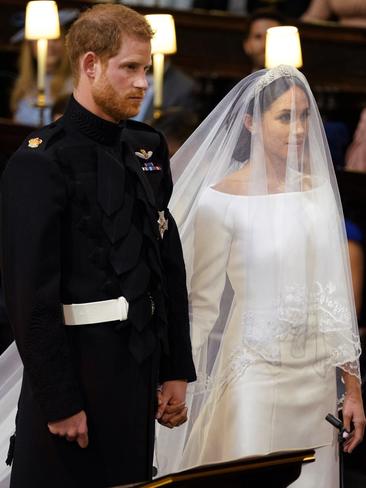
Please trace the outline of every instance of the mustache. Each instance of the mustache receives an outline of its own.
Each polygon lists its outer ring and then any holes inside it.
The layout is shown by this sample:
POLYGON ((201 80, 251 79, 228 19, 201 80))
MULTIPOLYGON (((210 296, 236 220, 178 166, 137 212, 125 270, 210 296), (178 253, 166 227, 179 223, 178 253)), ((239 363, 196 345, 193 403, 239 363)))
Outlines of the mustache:
POLYGON ((145 96, 146 90, 142 90, 142 89, 140 90, 136 90, 128 92, 127 97, 132 97, 143 98, 145 96))

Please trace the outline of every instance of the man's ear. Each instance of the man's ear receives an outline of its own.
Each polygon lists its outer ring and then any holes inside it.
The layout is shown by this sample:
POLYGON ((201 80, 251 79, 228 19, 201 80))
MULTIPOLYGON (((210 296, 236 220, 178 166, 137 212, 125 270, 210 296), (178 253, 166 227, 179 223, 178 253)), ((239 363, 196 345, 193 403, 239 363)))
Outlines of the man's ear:
POLYGON ((95 78, 99 63, 99 58, 94 52, 90 51, 86 53, 82 56, 81 63, 81 71, 89 78, 93 79, 95 78))
POLYGON ((247 130, 252 133, 254 132, 254 128, 253 119, 252 115, 248 114, 245 114, 244 119, 244 125, 247 130))

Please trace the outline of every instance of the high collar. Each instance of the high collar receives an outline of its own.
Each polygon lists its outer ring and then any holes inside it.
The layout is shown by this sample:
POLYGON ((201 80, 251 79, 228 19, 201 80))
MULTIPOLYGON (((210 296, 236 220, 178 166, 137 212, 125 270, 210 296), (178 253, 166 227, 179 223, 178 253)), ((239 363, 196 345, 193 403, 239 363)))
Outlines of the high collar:
POLYGON ((122 130, 124 126, 124 121, 118 123, 111 122, 101 118, 88 110, 75 100, 72 94, 63 118, 66 123, 70 124, 85 135, 94 140, 102 144, 111 145, 115 144, 120 138, 122 130))

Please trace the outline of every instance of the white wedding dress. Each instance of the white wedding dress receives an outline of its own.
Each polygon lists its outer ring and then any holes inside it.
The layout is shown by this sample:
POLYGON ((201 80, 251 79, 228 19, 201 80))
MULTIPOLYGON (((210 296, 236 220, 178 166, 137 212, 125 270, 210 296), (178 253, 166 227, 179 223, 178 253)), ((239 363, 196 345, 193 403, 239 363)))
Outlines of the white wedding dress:
POLYGON ((170 209, 179 228, 186 265, 190 307, 192 344, 198 380, 188 386, 189 421, 170 432, 162 427, 157 434, 156 457, 159 476, 211 463, 217 463, 284 450, 316 448, 316 462, 304 466, 300 478, 292 486, 298 488, 339 488, 337 430, 325 421, 326 414, 337 412, 336 367, 360 379, 359 366, 360 345, 342 208, 333 167, 319 112, 309 86, 302 73, 288 65, 252 73, 236 85, 208 116, 174 156, 172 166, 175 187, 170 204, 170 209))
POLYGON ((202 361, 202 349, 210 336, 209 347, 215 347, 215 324, 220 314, 221 296, 229 280, 233 293, 231 309, 214 367, 215 385, 210 385, 210 374, 204 381, 207 388, 203 406, 196 419, 184 449, 179 469, 279 451, 327 446, 317 450, 317 462, 303 468, 302 477, 291 486, 298 488, 338 488, 336 431, 324 418, 329 413, 336 414, 336 388, 335 367, 328 367, 328 344, 324 334, 319 330, 320 310, 326 314, 343 313, 337 305, 337 284, 315 281, 311 305, 304 289, 304 275, 308 284, 314 277, 305 276, 304 267, 309 268, 309 260, 325 256, 332 234, 332 205, 323 186, 309 191, 272 194, 265 197, 227 194, 208 187, 199 201, 195 223, 194 266, 190 297, 192 312, 192 342, 196 363, 202 361), (322 200, 323 213, 316 212, 314 205, 314 191, 322 200), (282 263, 289 260, 289 269, 279 268, 274 272, 273 263, 282 263), (286 296, 279 299, 277 289, 287 289, 286 296), (286 276, 287 286, 283 287, 280 276, 286 276), (303 313, 308 315, 303 323, 303 313))

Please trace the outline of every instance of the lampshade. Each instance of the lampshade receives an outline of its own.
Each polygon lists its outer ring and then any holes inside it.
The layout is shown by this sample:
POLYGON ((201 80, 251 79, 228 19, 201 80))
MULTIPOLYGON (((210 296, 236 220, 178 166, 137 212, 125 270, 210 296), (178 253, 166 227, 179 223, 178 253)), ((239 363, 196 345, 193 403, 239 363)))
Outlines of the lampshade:
POLYGON ((60 29, 58 11, 57 5, 55 1, 30 1, 27 5, 26 10, 25 33, 25 38, 29 40, 48 39, 56 39, 60 37, 60 29))
POLYGON ((154 32, 154 36, 151 42, 152 54, 160 53, 165 54, 171 54, 175 53, 177 49, 176 44, 176 40, 174 20, 172 16, 168 14, 154 14, 150 15, 145 15, 147 20, 151 26, 154 32))
POLYGON ((274 27, 267 29, 265 54, 265 68, 272 68, 281 64, 291 65, 298 68, 303 66, 300 39, 298 29, 294 26, 281 26, 277 27, 274 27))

